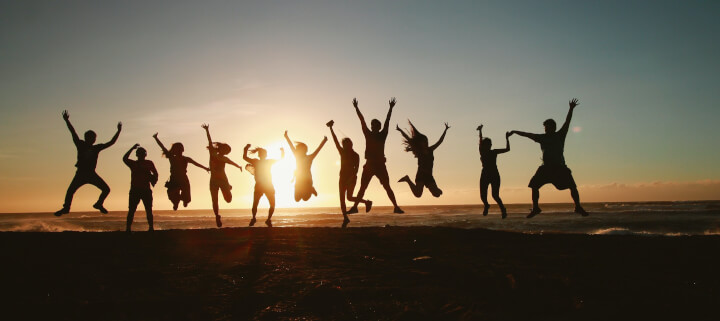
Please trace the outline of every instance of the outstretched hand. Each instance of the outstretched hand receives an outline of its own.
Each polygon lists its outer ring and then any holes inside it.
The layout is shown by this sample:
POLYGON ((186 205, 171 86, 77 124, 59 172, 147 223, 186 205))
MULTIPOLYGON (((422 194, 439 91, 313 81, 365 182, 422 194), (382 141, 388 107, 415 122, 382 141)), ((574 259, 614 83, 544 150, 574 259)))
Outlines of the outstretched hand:
POLYGON ((577 98, 573 98, 573 99, 569 101, 569 106, 572 110, 573 109, 578 105, 579 105, 578 99, 577 98))
POLYGON ((396 98, 394 97, 393 96, 389 102, 390 109, 391 108, 393 108, 395 106, 396 102, 396 98))
POLYGON ((483 126, 482 124, 480 125, 475 129, 479 131, 482 130, 483 126))
POLYGON ((209 125, 204 123, 204 124, 201 125, 202 128, 206 130, 209 130, 209 125))
POLYGON ((506 138, 509 138, 513 133, 513 131, 510 131, 506 132, 506 138))
POLYGON ((288 132, 289 131, 285 130, 284 135, 284 137, 288 138, 288 132))
POLYGON ((65 121, 68 121, 70 117, 70 116, 67 110, 65 110, 62 112, 62 116, 65 121))
POLYGON ((153 134, 152 137, 154 138, 158 138, 158 133, 157 132, 153 134))
POLYGON ((358 108, 358 100, 355 98, 354 97, 352 102, 354 107, 357 108, 358 108))
POLYGON ((117 126, 117 130, 120 131, 122 128, 122 122, 118 122, 117 126))
POLYGON ((444 123, 445 127, 445 130, 449 129, 450 127, 448 123, 446 123, 448 122, 444 123))
POLYGON ((137 143, 133 145, 131 149, 136 149, 140 147, 141 146, 137 143))
POLYGON ((396 130, 402 132, 402 129, 398 126, 400 125, 396 124, 396 130))
POLYGON ((247 144, 244 148, 246 150, 248 150, 251 146, 251 144, 247 144))
POLYGON ((327 125, 325 126, 332 128, 334 124, 334 122, 335 121, 331 120, 325 124, 327 125))

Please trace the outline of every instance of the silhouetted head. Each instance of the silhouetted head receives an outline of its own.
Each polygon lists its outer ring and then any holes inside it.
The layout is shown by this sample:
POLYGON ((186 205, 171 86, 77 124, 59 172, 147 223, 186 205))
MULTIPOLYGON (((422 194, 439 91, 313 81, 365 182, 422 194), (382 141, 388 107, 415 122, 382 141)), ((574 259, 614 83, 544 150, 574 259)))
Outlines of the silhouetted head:
POLYGON ((219 142, 215 142, 214 145, 220 155, 226 155, 230 153, 231 152, 231 148, 230 145, 223 143, 219 142))
POLYGON ((249 153, 253 154, 257 153, 258 157, 262 160, 266 159, 267 155, 267 151, 265 149, 258 147, 255 148, 249 151, 251 152, 249 153))
POLYGON ((147 152, 145 148, 139 147, 136 151, 136 155, 139 160, 143 160, 146 158, 147 154, 147 152))
POLYGON ((308 149, 307 145, 301 142, 296 142, 295 147, 297 153, 303 154, 307 154, 308 149))
POLYGON ((556 130, 556 122, 552 119, 548 119, 543 122, 543 124, 545 129, 545 133, 554 133, 556 130))
POLYGON ((416 127, 409 121, 411 127, 409 131, 409 137, 403 137, 403 143, 405 146, 405 150, 413 153, 415 157, 419 157, 421 155, 425 155, 429 149, 428 139, 425 135, 418 131, 416 127))
POLYGON ((89 130, 85 132, 84 137, 85 142, 91 145, 96 141, 96 137, 97 137, 95 132, 91 130, 89 130))
POLYGON ((341 142, 342 144, 343 149, 348 150, 352 150, 353 148, 353 143, 351 139, 347 137, 345 138, 343 138, 341 142))
POLYGON ((179 156, 183 154, 184 150, 184 147, 182 143, 178 142, 177 142, 172 145, 170 150, 169 151, 170 154, 179 156))
POLYGON ((381 122, 377 119, 373 119, 371 122, 371 130, 374 132, 379 132, 381 129, 381 122))
POLYGON ((490 150, 492 146, 492 142, 491 139, 486 137, 487 138, 483 138, 481 143, 481 147, 483 151, 488 151, 490 150))

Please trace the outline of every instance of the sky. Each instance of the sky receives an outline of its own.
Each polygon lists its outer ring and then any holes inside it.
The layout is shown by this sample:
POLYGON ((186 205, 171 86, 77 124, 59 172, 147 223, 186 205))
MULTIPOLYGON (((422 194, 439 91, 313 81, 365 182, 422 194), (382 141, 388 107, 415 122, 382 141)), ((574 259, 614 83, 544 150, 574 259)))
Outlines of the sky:
MULTIPOLYGON (((398 97, 391 124, 406 127, 408 118, 434 143, 442 132, 444 121, 451 125, 444 143, 435 152, 434 176, 445 194, 436 199, 427 192, 417 200, 404 183, 392 184, 400 205, 480 204, 478 184, 481 168, 477 147, 477 125, 484 124, 484 133, 501 149, 506 130, 542 132, 544 119, 564 120, 571 97, 580 99, 566 143, 565 157, 585 202, 663 201, 720 199, 719 105, 715 96, 720 82, 719 2, 711 1, 126 1, 0 1, 0 213, 57 211, 74 173, 75 147, 60 114, 66 108, 77 131, 95 130, 101 143, 110 139, 119 120, 124 126, 117 144, 101 153, 97 171, 113 189, 105 205, 110 210, 126 210, 130 173, 120 158, 135 142, 146 148, 160 173, 160 183, 155 188, 155 209, 170 209, 163 185, 170 167, 151 137, 156 131, 167 146, 178 141, 185 145, 185 154, 207 165, 206 139, 200 125, 208 122, 214 140, 231 144, 230 158, 241 164, 244 144, 270 148, 270 157, 276 157, 286 129, 292 138, 314 148, 329 132, 324 123, 332 119, 338 134, 352 138, 361 156, 364 146, 361 128, 350 102, 356 97, 366 118, 384 120, 390 97, 398 97)), ((310 206, 338 206, 337 180, 340 157, 330 140, 316 159, 312 169, 319 197, 297 204, 292 198, 292 157, 285 158, 274 171, 279 207, 310 206)), ((502 180, 501 196, 506 203, 530 203, 528 181, 542 161, 539 145, 525 138, 512 136, 510 152, 497 158, 502 180)), ((399 133, 391 131, 385 148, 392 182, 407 174, 414 178, 417 160, 403 150, 399 133)), ((234 197, 230 204, 222 203, 221 208, 250 208, 253 177, 228 166, 234 197)), ((189 209, 209 209, 208 173, 196 168, 188 169, 194 199, 189 209)), ((77 192, 72 210, 89 210, 100 191, 88 185, 77 192)), ((571 202, 569 193, 547 186, 541 190, 541 202, 571 202)), ((365 194, 379 205, 390 205, 387 197, 376 179, 365 194)))

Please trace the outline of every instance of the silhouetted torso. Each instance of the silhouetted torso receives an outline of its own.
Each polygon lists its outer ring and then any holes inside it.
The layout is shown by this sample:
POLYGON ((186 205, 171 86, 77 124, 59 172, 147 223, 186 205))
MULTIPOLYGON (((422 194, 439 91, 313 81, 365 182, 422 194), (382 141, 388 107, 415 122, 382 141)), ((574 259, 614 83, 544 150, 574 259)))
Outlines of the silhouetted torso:
POLYGON ((272 175, 271 171, 272 167, 276 160, 267 159, 263 160, 257 159, 251 159, 251 163, 254 168, 254 174, 257 187, 272 187, 272 175))
POLYGON ((170 168, 171 176, 185 176, 187 172, 188 161, 189 163, 188 157, 182 156, 178 156, 174 155, 169 157, 170 164, 170 168))
POLYGON ((155 167, 153 162, 149 160, 127 160, 126 164, 131 170, 131 188, 140 189, 150 189, 153 178, 153 172, 155 172, 155 167))
POLYGON ((103 150, 103 147, 99 145, 90 145, 83 141, 76 144, 77 152, 77 161, 75 165, 78 169, 78 171, 89 172, 94 172, 96 168, 99 155, 99 152, 103 150))
POLYGON ((211 155, 209 163, 211 171, 211 180, 216 179, 227 180, 227 177, 225 173, 225 163, 222 158, 223 157, 216 153, 211 155))
POLYGON ((364 135, 366 139, 365 158, 370 161, 375 161, 384 162, 385 158, 384 149, 387 136, 387 131, 381 131, 377 133, 370 131, 366 131, 364 135))
POLYGON ((418 159, 418 172, 426 174, 432 174, 434 163, 434 157, 433 152, 429 150, 425 150, 424 152, 418 153, 417 157, 418 159))
POLYGON ((340 175, 341 177, 352 176, 356 176, 358 171, 359 163, 359 155, 353 150, 347 149, 343 149, 341 155, 341 162, 340 175))
POLYGON ((493 150, 488 150, 490 151, 481 151, 480 153, 481 157, 481 161, 483 168, 483 170, 488 169, 497 169, 497 164, 496 162, 498 154, 497 152, 493 150))
POLYGON ((564 145, 567 132, 567 128, 561 128, 560 130, 554 133, 550 133, 540 134, 536 140, 541 146, 543 154, 543 165, 565 165, 564 152, 564 145))

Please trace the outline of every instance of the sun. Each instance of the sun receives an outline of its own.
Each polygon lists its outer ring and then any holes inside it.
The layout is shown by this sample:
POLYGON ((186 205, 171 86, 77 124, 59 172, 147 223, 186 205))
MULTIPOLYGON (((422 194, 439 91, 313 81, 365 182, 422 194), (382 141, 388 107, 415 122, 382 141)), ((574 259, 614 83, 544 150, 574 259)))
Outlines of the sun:
POLYGON ((272 178, 276 193, 276 208, 288 207, 295 206, 294 197, 294 181, 295 159, 288 147, 281 140, 263 147, 267 150, 269 159, 280 160, 274 164, 272 168, 272 178), (285 148, 285 159, 280 159, 281 154, 280 150, 281 147, 285 148))

